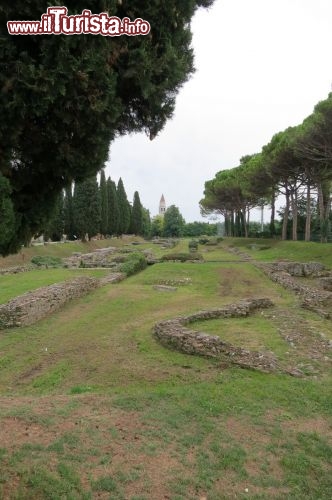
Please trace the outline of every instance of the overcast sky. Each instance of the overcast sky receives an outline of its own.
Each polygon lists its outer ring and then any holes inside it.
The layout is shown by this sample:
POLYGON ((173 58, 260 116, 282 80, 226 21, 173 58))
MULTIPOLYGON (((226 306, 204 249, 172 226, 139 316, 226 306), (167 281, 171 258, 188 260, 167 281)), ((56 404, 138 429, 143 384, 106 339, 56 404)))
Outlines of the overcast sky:
POLYGON ((179 92, 174 117, 152 143, 144 134, 137 134, 118 139, 111 145, 111 156, 105 172, 116 181, 122 176, 129 201, 132 201, 134 191, 138 190, 143 205, 150 210, 151 216, 157 215, 161 194, 165 195, 167 206, 175 203, 187 222, 201 219, 198 202, 203 196, 204 182, 214 177, 217 171, 238 166, 240 157, 244 155, 259 152, 275 133, 302 122, 305 117, 312 113, 314 105, 319 101, 325 99, 331 90, 332 78, 332 0, 217 0, 210 10, 200 9, 193 20, 192 25, 196 72, 179 92))

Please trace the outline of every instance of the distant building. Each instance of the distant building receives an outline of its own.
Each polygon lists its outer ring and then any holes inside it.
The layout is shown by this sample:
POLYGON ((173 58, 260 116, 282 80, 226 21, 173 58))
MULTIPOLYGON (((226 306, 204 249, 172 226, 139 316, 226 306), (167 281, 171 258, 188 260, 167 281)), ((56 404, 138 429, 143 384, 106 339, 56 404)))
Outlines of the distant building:
POLYGON ((163 194, 160 200, 159 207, 159 215, 164 216, 164 215, 166 211, 166 204, 165 199, 163 194))

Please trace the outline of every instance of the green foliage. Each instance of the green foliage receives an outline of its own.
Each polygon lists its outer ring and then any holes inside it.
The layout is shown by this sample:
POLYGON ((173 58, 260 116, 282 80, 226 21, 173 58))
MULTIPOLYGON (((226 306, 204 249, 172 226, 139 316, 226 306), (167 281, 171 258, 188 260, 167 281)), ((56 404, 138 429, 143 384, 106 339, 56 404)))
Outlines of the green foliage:
POLYGON ((63 263, 61 258, 53 256, 35 256, 31 258, 31 263, 39 267, 54 268, 58 268, 63 266, 63 263))
POLYGON ((118 182, 117 189, 116 194, 117 192, 117 200, 119 212, 119 217, 117 231, 118 235, 126 234, 129 228, 130 224, 130 208, 127 197, 121 177, 118 182))
POLYGON ((53 212, 47 224, 44 232, 44 236, 45 240, 51 239, 53 241, 61 241, 64 233, 64 202, 63 191, 59 194, 54 207, 53 212))
MULTIPOLYGON (((0 171, 10 182, 13 194, 12 198, 16 220, 16 232, 3 244, 2 253, 12 252, 44 227, 59 191, 73 181, 78 182, 93 175, 102 168, 108 156, 109 146, 114 137, 132 132, 144 131, 153 139, 173 114, 177 92, 194 71, 191 41, 190 21, 198 7, 212 5, 212 0, 184 0, 180 3, 172 1, 166 8, 159 0, 147 2, 122 2, 114 0, 90 0, 88 5, 73 1, 69 6, 69 14, 79 14, 86 6, 94 13, 109 11, 113 16, 148 19, 152 27, 153 36, 121 36, 111 39, 105 36, 6 36, 2 37, 0 51, 1 70, 0 75, 0 146, 1 152, 0 171)), ((48 5, 40 0, 30 2, 2 0, 1 27, 11 20, 38 20, 48 5)))
POLYGON ((203 235, 213 236, 216 235, 217 231, 217 224, 213 224, 202 222, 198 222, 196 221, 192 223, 186 223, 183 228, 183 236, 186 237, 197 237, 203 235))
POLYGON ((225 231, 227 236, 249 236, 247 213, 253 207, 263 207, 267 204, 271 204, 271 214, 268 236, 275 236, 277 232, 275 221, 275 203, 278 194, 285 196, 281 234, 283 241, 289 237, 295 241, 301 235, 308 242, 319 226, 321 242, 327 242, 330 235, 331 226, 330 215, 330 203, 332 187, 332 142, 330 133, 332 124, 332 92, 327 99, 317 104, 312 115, 306 118, 301 125, 276 133, 258 154, 245 156, 240 159, 240 165, 229 170, 217 172, 215 178, 205 183, 204 197, 200 202, 202 216, 214 213, 223 215, 225 219, 225 231), (305 205, 301 229, 299 215, 303 200, 305 205), (314 220, 312 216, 315 210, 317 204, 319 217, 314 220), (312 207, 312 196, 315 192, 315 203, 312 207), (303 198, 303 187, 306 191, 303 198))
POLYGON ((117 234, 120 215, 119 211, 119 207, 117 197, 116 186, 109 176, 107 180, 108 205, 108 234, 113 235, 117 234))
POLYGON ((151 236, 152 229, 151 226, 151 221, 150 214, 149 210, 142 207, 142 236, 145 238, 150 238, 151 236))
POLYGON ((164 215, 163 236, 170 237, 178 237, 182 236, 185 222, 179 210, 175 205, 171 205, 166 211, 164 215))
POLYGON ((128 276, 130 276, 139 272, 143 270, 147 267, 147 264, 145 256, 141 253, 137 252, 135 252, 128 254, 128 256, 127 261, 120 265, 119 271, 124 273, 128 276))
POLYGON ((139 195, 137 191, 136 190, 134 194, 133 205, 131 215, 131 232, 136 235, 140 235, 142 234, 143 224, 143 208, 141 204, 139 195))
POLYGON ((181 253, 170 253, 163 256, 162 257, 162 261, 178 261, 182 262, 196 260, 203 260, 203 258, 201 254, 195 253, 187 253, 183 252, 181 253))
POLYGON ((64 230, 64 232, 66 235, 67 239, 72 240, 74 239, 75 232, 74 223, 73 202, 72 189, 71 183, 70 186, 66 187, 65 191, 65 195, 63 205, 64 230))
POLYGON ((204 235, 203 237, 202 235, 199 239, 199 244, 204 245, 209 241, 209 237, 204 235))
POLYGON ((0 253, 6 253, 5 249, 11 240, 15 232, 15 216, 13 204, 11 200, 11 194, 12 190, 9 182, 0 172, 0 253))
POLYGON ((198 241, 194 240, 190 240, 188 243, 189 250, 191 251, 191 252, 199 250, 198 249, 198 241))
POLYGON ((108 193, 107 186, 104 169, 102 169, 100 176, 100 184, 99 188, 100 194, 100 199, 101 207, 100 205, 101 216, 100 231, 103 236, 106 236, 108 233, 109 222, 108 221, 109 214, 108 201, 108 193))
POLYGON ((206 241, 205 245, 210 246, 214 246, 218 245, 218 239, 216 238, 209 238, 208 241, 206 241))
POLYGON ((73 201, 74 213, 75 230, 82 241, 84 242, 87 234, 89 240, 99 232, 101 215, 100 210, 100 195, 97 181, 95 176, 92 176, 81 182, 77 182, 75 185, 73 201))
POLYGON ((164 217, 159 215, 153 217, 151 224, 151 233, 152 237, 156 236, 158 237, 162 236, 163 232, 164 222, 164 217))

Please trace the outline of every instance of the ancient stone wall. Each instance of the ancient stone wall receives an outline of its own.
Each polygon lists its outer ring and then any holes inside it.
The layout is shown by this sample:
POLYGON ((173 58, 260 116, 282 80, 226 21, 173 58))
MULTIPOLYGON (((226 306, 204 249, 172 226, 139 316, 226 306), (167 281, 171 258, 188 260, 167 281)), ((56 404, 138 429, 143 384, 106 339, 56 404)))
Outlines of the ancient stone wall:
POLYGON ((31 270, 35 269, 35 266, 28 264, 29 265, 14 266, 2 269, 0 269, 0 275, 9 275, 14 274, 31 271, 31 270))
POLYGON ((100 248, 93 252, 83 254, 78 252, 73 253, 72 256, 63 259, 65 266, 71 268, 86 267, 90 268, 97 267, 112 267, 112 259, 109 257, 118 251, 115 247, 100 248))
POLYGON ((207 311, 201 311, 192 315, 164 321, 157 323, 154 328, 154 333, 157 338, 163 345, 180 351, 185 353, 217 358, 228 361, 233 364, 266 372, 271 372, 279 370, 277 362, 273 353, 265 353, 246 350, 223 341, 219 336, 214 336, 187 328, 186 325, 190 324, 196 321, 220 318, 238 317, 245 316, 258 309, 265 308, 273 306, 273 303, 268 299, 263 298, 243 301, 220 308, 207 311))
POLYGON ((49 314, 61 308, 68 301, 82 296, 99 286, 98 279, 87 277, 79 277, 73 280, 43 287, 15 298, 7 303, 0 306, 0 327, 5 328, 30 325, 49 314))
POLYGON ((255 265, 260 269, 273 281, 280 284, 285 288, 293 291, 302 298, 301 306, 314 311, 326 318, 330 318, 330 314, 322 309, 323 306, 330 305, 332 304, 332 292, 303 284, 297 280, 292 276, 320 276, 329 273, 328 271, 324 271, 324 266, 318 263, 304 264, 299 265, 296 263, 287 263, 287 266, 282 265, 285 263, 264 264, 255 262, 255 265))
POLYGON ((120 281, 126 277, 123 273, 112 273, 100 279, 91 277, 86 277, 82 276, 75 279, 44 287, 38 289, 24 294, 11 300, 7 303, 0 306, 0 328, 7 328, 30 325, 45 317, 49 314, 60 309, 65 304, 73 299, 81 297, 87 294, 98 287, 111 283, 115 283, 120 281))

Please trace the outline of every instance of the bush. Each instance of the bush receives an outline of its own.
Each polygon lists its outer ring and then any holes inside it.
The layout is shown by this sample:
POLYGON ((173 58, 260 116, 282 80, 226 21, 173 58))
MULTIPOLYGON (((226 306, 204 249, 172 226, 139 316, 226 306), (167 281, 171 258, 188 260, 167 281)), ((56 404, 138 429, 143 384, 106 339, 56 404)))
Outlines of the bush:
POLYGON ((62 259, 58 257, 46 256, 35 256, 31 258, 31 263, 39 267, 43 267, 43 266, 47 268, 49 267, 54 268, 58 268, 63 266, 63 264, 62 259))
POLYGON ((130 255, 129 253, 127 260, 120 266, 119 270, 124 273, 128 276, 130 276, 139 272, 140 271, 144 270, 147 266, 147 264, 145 256, 141 253, 131 253, 130 255))
POLYGON ((200 237, 199 242, 200 244, 204 245, 209 241, 209 237, 204 235, 200 237))
POLYGON ((160 259, 163 261, 181 261, 181 262, 197 260, 203 260, 203 259, 202 255, 197 253, 193 254, 189 253, 171 253, 166 255, 165 255, 160 259))
POLYGON ((218 243, 217 238, 210 238, 206 243, 207 246, 216 246, 218 243))
POLYGON ((198 250, 198 241, 194 240, 190 240, 188 243, 189 250, 190 252, 194 252, 198 250))

